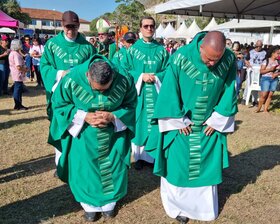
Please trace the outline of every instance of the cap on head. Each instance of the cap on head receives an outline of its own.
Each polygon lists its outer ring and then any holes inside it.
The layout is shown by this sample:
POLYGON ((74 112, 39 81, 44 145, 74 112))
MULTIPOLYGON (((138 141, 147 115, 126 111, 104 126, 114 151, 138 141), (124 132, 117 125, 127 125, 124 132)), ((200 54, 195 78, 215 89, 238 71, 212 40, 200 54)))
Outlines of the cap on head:
POLYGON ((2 35, 1 38, 1 40, 5 41, 9 39, 8 38, 6 35, 2 35))
POLYGON ((63 13, 62 20, 64 26, 70 25, 74 25, 78 26, 80 24, 79 22, 79 18, 77 14, 75 12, 71 11, 66 11, 63 13))
POLYGON ((125 35, 123 37, 124 40, 127 41, 135 41, 136 39, 136 35, 132 32, 129 32, 125 33, 125 35))

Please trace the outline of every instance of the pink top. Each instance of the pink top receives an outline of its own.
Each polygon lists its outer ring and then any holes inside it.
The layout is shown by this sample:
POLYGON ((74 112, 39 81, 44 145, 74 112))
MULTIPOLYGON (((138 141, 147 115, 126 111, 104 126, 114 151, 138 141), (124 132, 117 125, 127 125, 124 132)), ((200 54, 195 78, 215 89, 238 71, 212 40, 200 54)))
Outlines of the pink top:
MULTIPOLYGON (((266 68, 269 69, 275 66, 278 66, 279 65, 277 60, 273 61, 270 59, 269 60, 268 65, 266 60, 264 60, 262 64, 262 65, 266 65, 267 64, 266 68)), ((267 72, 269 73, 262 74, 262 77, 272 77, 273 72, 267 72)))
POLYGON ((11 53, 9 55, 9 65, 12 79, 14 80, 12 81, 23 81, 25 76, 17 69, 17 66, 22 66, 24 65, 24 61, 22 55, 21 55, 16 51, 11 51, 11 53))

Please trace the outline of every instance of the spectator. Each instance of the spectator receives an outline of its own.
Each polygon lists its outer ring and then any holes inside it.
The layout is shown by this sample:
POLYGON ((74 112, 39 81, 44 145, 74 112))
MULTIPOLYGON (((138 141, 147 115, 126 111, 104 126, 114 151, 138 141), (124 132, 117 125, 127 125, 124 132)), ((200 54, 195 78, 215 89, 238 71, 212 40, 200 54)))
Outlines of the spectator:
POLYGON ((2 35, 1 39, 0 48, 0 96, 3 94, 8 94, 8 82, 10 70, 9 69, 9 61, 8 57, 10 50, 8 47, 9 43, 8 38, 6 35, 2 35))
POLYGON ((264 103, 264 112, 268 112, 268 109, 273 95, 276 90, 278 82, 278 77, 280 74, 280 68, 279 64, 277 60, 280 54, 280 50, 279 46, 274 46, 269 49, 265 59, 261 65, 260 73, 261 75, 261 91, 257 110, 254 112, 260 112, 263 105, 264 103))
POLYGON ((12 78, 14 82, 14 85, 13 96, 15 104, 14 109, 17 110, 27 110, 28 108, 22 105, 22 101, 23 83, 25 77, 28 70, 28 69, 24 63, 24 61, 23 56, 19 53, 22 48, 22 44, 20 40, 19 40, 14 39, 11 43, 11 51, 9 55, 9 62, 11 73, 12 78))
POLYGON ((37 37, 38 38, 33 38, 33 44, 30 49, 29 54, 30 54, 32 58, 32 62, 34 69, 35 75, 36 73, 37 83, 37 87, 43 87, 43 84, 40 69, 40 60, 42 55, 44 51, 44 47, 41 43, 41 39, 37 37))

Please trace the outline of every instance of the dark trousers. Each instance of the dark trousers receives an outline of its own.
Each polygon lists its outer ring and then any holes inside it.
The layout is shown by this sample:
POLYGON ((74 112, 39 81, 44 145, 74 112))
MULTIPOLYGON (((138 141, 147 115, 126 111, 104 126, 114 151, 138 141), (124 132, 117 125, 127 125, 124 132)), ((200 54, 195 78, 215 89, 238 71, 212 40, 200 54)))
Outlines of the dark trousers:
POLYGON ((43 83, 40 71, 40 69, 39 65, 34 65, 34 70, 36 74, 37 82, 39 86, 43 86, 43 83))
POLYGON ((7 94, 8 92, 8 84, 10 69, 9 70, 9 65, 7 62, 3 64, 0 64, 0 80, 1 78, 0 83, 0 95, 3 94, 7 94))
POLYGON ((13 96, 15 103, 15 107, 18 107, 22 105, 22 98, 23 86, 23 82, 17 81, 14 82, 14 87, 13 96))

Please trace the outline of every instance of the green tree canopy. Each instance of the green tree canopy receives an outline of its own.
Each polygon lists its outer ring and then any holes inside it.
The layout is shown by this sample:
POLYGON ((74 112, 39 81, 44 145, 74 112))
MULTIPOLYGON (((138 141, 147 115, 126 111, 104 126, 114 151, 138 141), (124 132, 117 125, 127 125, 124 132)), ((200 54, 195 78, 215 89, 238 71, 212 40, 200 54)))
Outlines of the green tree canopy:
POLYGON ((0 9, 7 14, 12 17, 26 24, 29 24, 31 21, 31 19, 27 13, 23 13, 21 12, 21 8, 17 0, 1 0, 0 3, 0 9))

